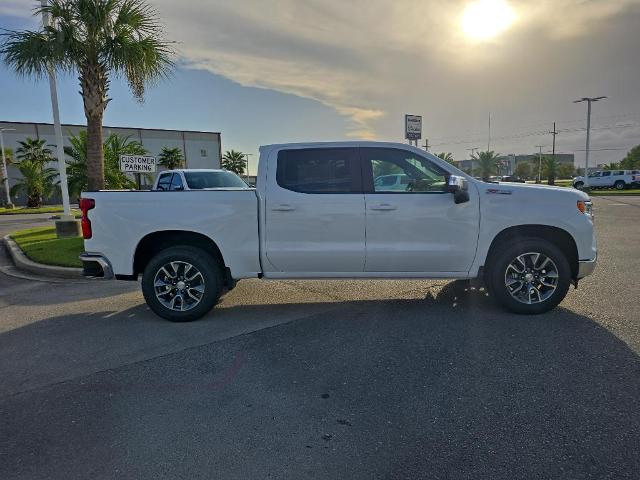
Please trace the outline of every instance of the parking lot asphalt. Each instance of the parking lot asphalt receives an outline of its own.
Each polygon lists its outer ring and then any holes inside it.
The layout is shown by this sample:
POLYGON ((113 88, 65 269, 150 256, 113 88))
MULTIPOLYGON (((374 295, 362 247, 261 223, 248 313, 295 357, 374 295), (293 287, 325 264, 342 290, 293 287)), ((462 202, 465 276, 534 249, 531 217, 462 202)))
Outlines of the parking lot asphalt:
MULTIPOLYGON (((155 317, 147 308, 136 283, 99 281, 39 281, 16 277, 2 251, 0 261, 0 323, 0 479, 149 478, 436 478, 440 479, 639 478, 640 466, 640 286, 640 197, 595 197, 594 201, 600 260, 595 274, 581 282, 554 312, 534 317, 517 316, 497 308, 481 290, 468 290, 448 281, 241 281, 203 321, 175 325, 155 317)), ((29 219, 13 219, 10 226, 0 217, 0 233, 28 226, 29 219)))

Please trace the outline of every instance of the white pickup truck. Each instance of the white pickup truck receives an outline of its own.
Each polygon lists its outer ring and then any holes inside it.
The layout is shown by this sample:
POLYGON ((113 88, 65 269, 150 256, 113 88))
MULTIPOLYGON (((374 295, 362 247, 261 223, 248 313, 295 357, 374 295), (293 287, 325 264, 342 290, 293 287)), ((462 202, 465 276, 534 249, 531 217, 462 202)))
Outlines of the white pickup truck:
POLYGON ((429 153, 405 144, 370 142, 341 142, 273 145, 261 147, 256 189, 149 191, 103 191, 83 193, 80 204, 86 253, 82 255, 86 274, 133 280, 142 274, 142 290, 149 307, 160 316, 173 321, 191 321, 204 315, 215 305, 224 289, 232 289, 237 280, 255 277, 269 279, 369 278, 482 279, 492 297, 512 312, 531 314, 545 312, 559 304, 572 284, 593 271, 597 254, 590 200, 585 193, 572 189, 543 186, 487 183, 476 180, 429 153), (401 174, 403 189, 376 179, 401 174))

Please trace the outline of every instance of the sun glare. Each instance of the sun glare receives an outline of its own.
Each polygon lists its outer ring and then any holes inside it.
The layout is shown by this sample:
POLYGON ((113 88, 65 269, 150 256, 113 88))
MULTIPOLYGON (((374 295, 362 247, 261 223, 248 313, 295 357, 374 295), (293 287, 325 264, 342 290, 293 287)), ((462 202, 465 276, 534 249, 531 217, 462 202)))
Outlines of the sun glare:
POLYGON ((504 0, 477 0, 466 7, 463 13, 460 24, 463 32, 469 38, 473 40, 479 41, 491 39, 504 31, 510 27, 516 19, 516 15, 512 7, 504 0))

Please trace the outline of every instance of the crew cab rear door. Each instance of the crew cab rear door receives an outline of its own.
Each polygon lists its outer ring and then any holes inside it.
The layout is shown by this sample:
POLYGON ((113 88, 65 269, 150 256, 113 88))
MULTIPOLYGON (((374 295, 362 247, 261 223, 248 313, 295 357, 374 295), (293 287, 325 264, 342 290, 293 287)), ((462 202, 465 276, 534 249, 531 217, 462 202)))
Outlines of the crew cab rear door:
POLYGON ((269 163, 268 178, 268 188, 265 206, 265 243, 266 257, 272 268, 263 264, 264 271, 313 274, 326 274, 332 272, 363 272, 365 253, 365 210, 357 147, 315 147, 279 150, 276 162, 269 163))

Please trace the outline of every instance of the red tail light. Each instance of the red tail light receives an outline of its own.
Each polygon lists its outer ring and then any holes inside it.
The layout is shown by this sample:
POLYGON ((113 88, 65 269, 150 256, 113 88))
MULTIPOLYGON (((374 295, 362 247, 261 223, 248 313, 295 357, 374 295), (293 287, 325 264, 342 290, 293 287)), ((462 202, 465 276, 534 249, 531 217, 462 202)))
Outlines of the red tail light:
POLYGON ((95 208, 95 199, 81 198, 79 204, 82 213, 81 222, 82 233, 84 239, 88 239, 92 238, 92 231, 91 222, 88 217, 88 211, 95 208))

